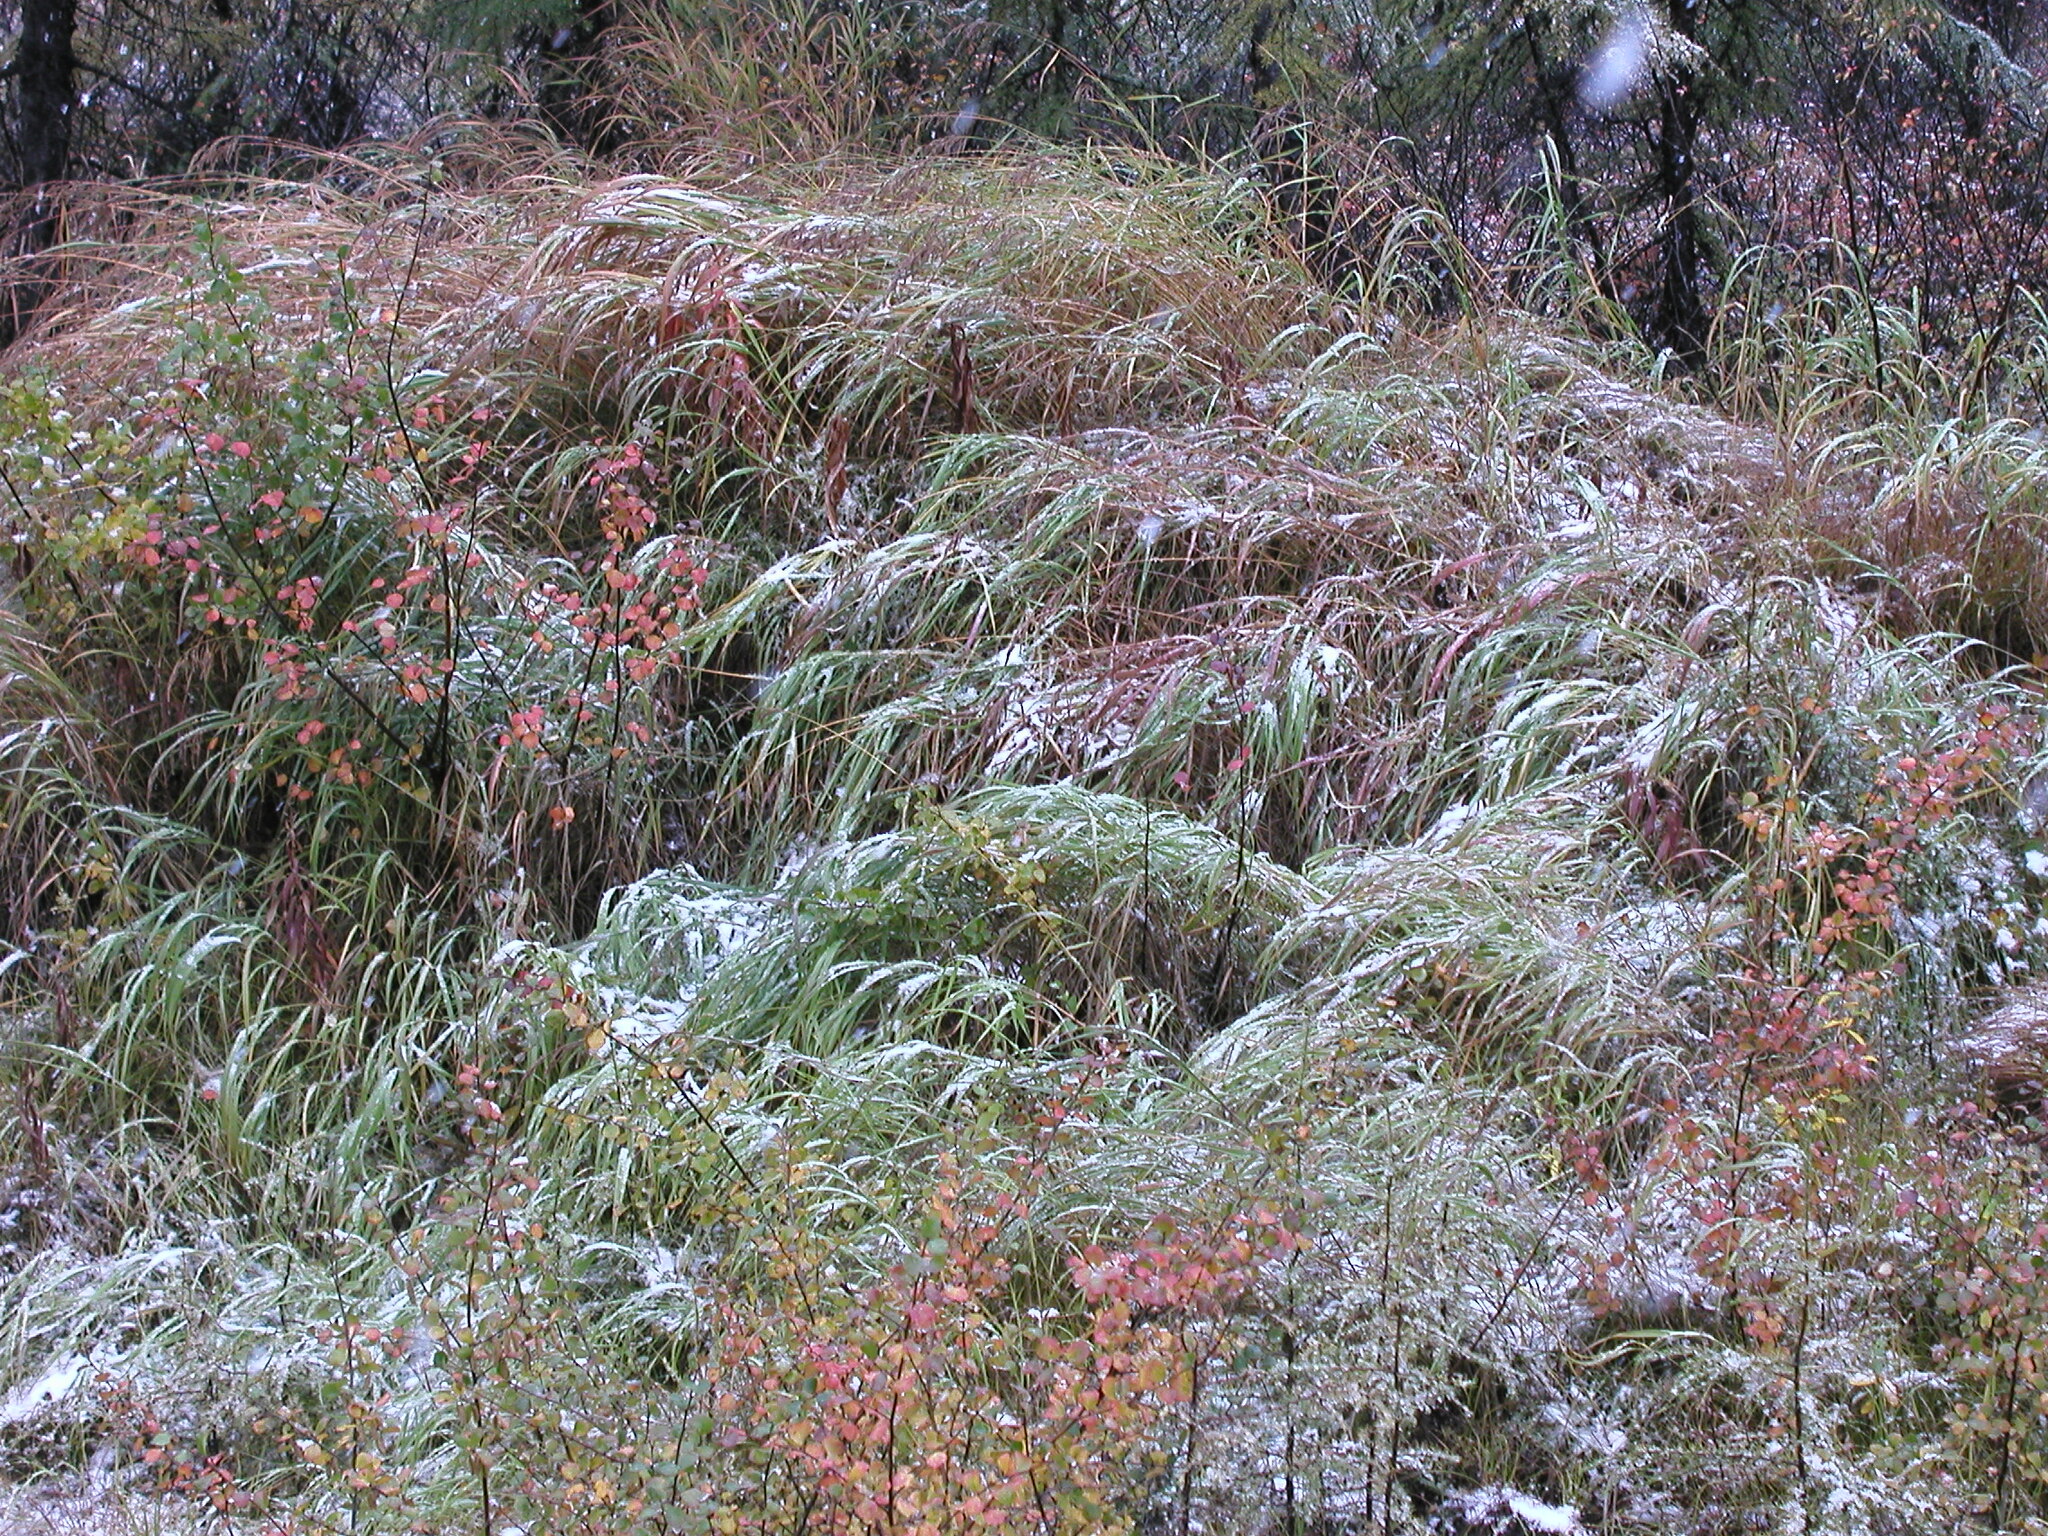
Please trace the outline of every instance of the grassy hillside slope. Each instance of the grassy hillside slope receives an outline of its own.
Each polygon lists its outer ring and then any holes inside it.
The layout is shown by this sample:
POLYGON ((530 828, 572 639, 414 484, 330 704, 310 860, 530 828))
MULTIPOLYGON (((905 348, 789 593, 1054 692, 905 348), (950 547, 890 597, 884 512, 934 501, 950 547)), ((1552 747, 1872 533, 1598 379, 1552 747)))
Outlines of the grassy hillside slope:
MULTIPOLYGON (((0 431, 13 583, 0 613, 0 865, 15 935, 0 1048, 0 1468, 17 1481, 89 1464, 140 1499, 251 1531, 1926 1531, 2034 1527, 2048 1508, 2047 1195, 2033 1120, 2048 1080, 2035 642, 2048 624, 2037 507, 2048 464, 2018 405, 1986 404, 1982 372, 1869 343, 1911 317, 1730 303, 1711 387, 1661 379, 1659 362, 1605 331, 1569 260, 1534 251, 1525 292, 1478 286, 1431 313, 1426 221, 1396 222, 1364 292, 1340 302, 1299 261, 1256 185, 1123 152, 824 162, 600 181, 484 142, 336 164, 316 183, 245 188, 233 200, 145 188, 103 216, 118 229, 37 337, 9 354, 0 431)), ((2027 400, 2039 358, 2012 358, 1998 402, 2027 400)))

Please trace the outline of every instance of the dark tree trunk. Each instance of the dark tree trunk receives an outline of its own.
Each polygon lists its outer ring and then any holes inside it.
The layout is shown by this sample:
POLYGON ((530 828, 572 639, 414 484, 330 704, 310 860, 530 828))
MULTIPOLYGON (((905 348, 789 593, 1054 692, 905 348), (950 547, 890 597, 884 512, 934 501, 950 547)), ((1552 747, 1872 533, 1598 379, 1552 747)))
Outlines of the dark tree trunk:
POLYGON ((575 21, 554 31, 539 50, 543 75, 539 90, 539 109, 559 136, 601 153, 612 146, 613 133, 596 75, 601 41, 614 22, 614 0, 575 0, 575 21))
MULTIPOLYGON (((23 30, 16 61, 20 190, 28 194, 16 249, 32 258, 54 244, 58 235, 57 201, 50 188, 65 179, 71 167, 72 128, 77 106, 75 37, 77 0, 22 0, 23 30)), ((34 272, 9 284, 0 311, 0 346, 17 337, 43 296, 44 283, 34 272)))
POLYGON ((76 24, 76 0, 23 0, 23 34, 17 58, 21 173, 24 189, 34 189, 64 179, 69 168, 72 123, 77 105, 73 43, 76 24))
POLYGON ((1576 236, 1584 222, 1584 194, 1570 121, 1573 69, 1559 65, 1547 56, 1544 46, 1546 19, 1541 10, 1531 12, 1524 27, 1544 126, 1556 156, 1560 183, 1559 191, 1568 232, 1576 236))
MULTIPOLYGON (((1657 145, 1659 191, 1665 204, 1665 225, 1660 245, 1660 292, 1651 327, 1656 337, 1686 368, 1696 368, 1704 361, 1708 318, 1702 290, 1700 225, 1695 190, 1695 163, 1701 116, 1698 82, 1689 66, 1670 68, 1661 80, 1657 145)), ((1697 41, 1702 0, 1668 0, 1668 15, 1673 32, 1690 44, 1697 41)))

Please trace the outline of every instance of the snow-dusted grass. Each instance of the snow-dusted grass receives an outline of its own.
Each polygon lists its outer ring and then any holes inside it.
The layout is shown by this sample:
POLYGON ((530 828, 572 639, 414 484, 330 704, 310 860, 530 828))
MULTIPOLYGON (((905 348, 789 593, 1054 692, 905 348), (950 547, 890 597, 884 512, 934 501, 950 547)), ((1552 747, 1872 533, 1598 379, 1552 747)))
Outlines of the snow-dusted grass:
MULTIPOLYGON (((1746 395, 1739 422, 1622 371, 1590 344, 1508 310, 1433 324, 1350 312, 1309 279, 1251 183, 1125 155, 1046 153, 585 184, 569 167, 513 165, 453 188, 383 166, 233 206, 161 202, 163 241, 197 218, 310 345, 338 240, 401 368, 496 423, 480 555, 504 569, 587 554, 590 443, 636 439, 665 471, 659 515, 714 553, 647 751, 586 770, 577 840, 546 830, 547 765, 517 786, 488 743, 442 805, 269 797, 203 744, 279 732, 246 658, 137 607, 114 552, 56 545, 95 483, 39 506, 38 570, 0 621, 0 851, 20 944, 0 1056, 19 1107, 0 1130, 0 1476, 101 1466, 129 1449, 88 1371, 152 1401, 186 1443, 229 1454, 312 1529, 475 1528, 445 1361, 400 1359, 388 1412, 414 1484, 408 1511, 350 1506, 254 1422, 334 1406, 333 1327, 418 1327, 443 1300, 482 1181, 464 1067, 486 1073, 571 1326, 523 1357, 541 1389, 596 1384, 666 1428, 687 1423, 705 1360, 711 1277, 774 1266, 736 1236, 749 1205, 831 1235, 848 1286, 911 1253, 940 1153, 966 1147, 998 1178, 1060 1113, 1014 1283, 1020 1309, 1051 1296, 1064 1254, 1225 1211, 1281 1209, 1313 1239, 1236 1304, 1238 1350, 1130 1484, 1131 1514, 1181 1530, 1296 1530, 1920 1530, 2034 1500, 2040 1421, 1972 1440, 1952 1415, 1984 1399, 1945 1335, 1936 1255, 1893 1212, 1985 1054, 2026 1020, 1972 1036, 1969 1016, 2042 954, 2014 763, 1914 851, 1880 1008, 1856 1021, 1880 1068, 1808 1143, 1797 1126, 1749 1127, 1758 1166, 1821 1148, 1847 1175, 1826 1206, 1758 1220, 1758 1279, 1702 1271, 1708 1203, 1678 1175, 1686 1124, 1742 1119, 1740 1083, 1713 1068, 1761 938, 1754 884, 1786 870, 1741 813, 1797 790, 1799 824, 1858 817, 1884 764, 1941 751, 1994 703, 2032 710, 2032 685, 1940 623, 2040 600, 2005 520, 1964 539, 1972 486, 2024 521, 2039 443, 2017 427, 1866 417, 1815 355, 1803 407, 1746 395), (417 812, 446 858, 429 869, 379 841, 417 812), (1797 1347, 1738 1308, 1763 1294, 1797 1310, 1797 1347), (1949 574, 1915 587, 1927 544, 1952 544, 1949 574), (173 688, 218 712, 166 723, 173 688)), ((145 261, 89 290, 22 363, 62 383, 84 452, 208 297, 145 261)))

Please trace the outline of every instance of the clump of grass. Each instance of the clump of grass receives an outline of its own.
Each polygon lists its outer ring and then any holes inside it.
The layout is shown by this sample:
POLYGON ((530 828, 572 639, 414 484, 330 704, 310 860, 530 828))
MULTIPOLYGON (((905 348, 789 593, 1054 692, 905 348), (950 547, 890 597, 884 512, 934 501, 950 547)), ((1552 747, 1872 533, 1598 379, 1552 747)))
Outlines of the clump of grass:
MULTIPOLYGON (((2017 1508, 2041 1425, 2000 1411, 2002 1324, 1976 1304, 1942 1216, 1900 1238, 1879 1202, 1931 1158, 2005 1242, 1998 1181, 2032 1154, 1966 1103, 1958 1013, 2039 963, 2026 832, 2001 796, 2037 766, 2003 722, 2035 692, 1942 624, 2033 612, 2031 436, 1927 373, 1889 406, 1862 376, 1843 294, 1720 338, 1738 419, 1681 398, 1623 344, 1507 309, 1380 323, 1404 261, 1338 292, 1257 182, 1118 149, 783 164, 707 148, 685 172, 624 177, 481 135, 363 156, 238 199, 156 188, 120 264, 104 246, 10 376, 12 529, 28 553, 0 626, 0 857, 10 902, 0 1261, 8 1390, 79 1356, 308 1527, 473 1529, 503 1507, 591 1523, 595 1445, 654 1522, 741 1498, 729 1447, 690 1434, 732 1335, 812 1340, 937 1261, 935 1201, 1003 1192, 981 1318, 1057 1358, 1088 1330, 1071 1280, 1196 1237, 1232 1255, 1224 1289, 1171 1294, 1200 1382, 1153 1383, 1101 1527, 1419 1529, 1496 1483, 1624 1531, 1766 1510, 2017 1508), (1834 921, 1901 826, 1885 913, 1834 971, 1846 1084, 1764 1120, 1748 1085, 1791 1046, 1732 1047, 1834 921), (273 487, 228 461, 290 466, 319 516, 235 547, 266 585, 239 609, 213 571, 150 562, 151 534, 206 543, 273 487), (564 1421, 528 1434, 552 1393, 686 1445, 701 1482, 564 1421), (1959 741, 1985 759, 1939 819, 1884 798, 1959 741), (641 652, 585 624, 599 587, 675 598, 641 652), (192 398, 247 425, 215 447, 175 424, 192 398), (207 232, 196 279, 160 253, 190 229, 207 232), (278 666, 278 643, 332 644, 310 673, 278 666), (345 1418, 381 1469, 332 1455, 345 1418), (443 606, 385 601, 410 572, 443 606)), ((788 74, 721 77, 759 150, 778 106, 803 105, 778 153, 864 134, 820 76, 873 41, 842 17, 811 18, 788 74)), ((42 1458, 77 1463, 127 1432, 95 1400, 66 1398, 42 1458)), ((730 57, 730 41, 677 31, 674 57, 730 57)), ((673 111, 705 122, 704 80, 679 80, 673 111)))

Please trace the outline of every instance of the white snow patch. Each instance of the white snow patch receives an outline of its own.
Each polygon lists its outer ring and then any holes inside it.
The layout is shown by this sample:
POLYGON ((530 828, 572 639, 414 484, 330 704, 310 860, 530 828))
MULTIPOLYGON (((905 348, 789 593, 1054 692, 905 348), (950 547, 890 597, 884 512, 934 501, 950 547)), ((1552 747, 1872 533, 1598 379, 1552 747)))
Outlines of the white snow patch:
POLYGON ((1480 814, 1480 808, 1470 803, 1460 802, 1446 808, 1418 842, 1420 845, 1437 847, 1452 843, 1480 814))
POLYGON ((1611 1424, 1582 1421, 1573 1415, 1563 1403, 1553 1403, 1543 1409, 1540 1417, 1551 1425, 1561 1440, 1581 1455, 1608 1458, 1618 1457, 1628 1448, 1629 1440, 1625 1432, 1611 1424))
POLYGON ((1445 1501, 1445 1509, 1470 1525, 1493 1531, 1511 1531, 1517 1528, 1507 1522, 1519 1522, 1519 1530, 1541 1536, 1581 1536, 1585 1531, 1575 1507, 1548 1504, 1519 1490, 1503 1485, 1495 1485, 1454 1495, 1445 1501))
POLYGON ((0 1427, 25 1424, 43 1410, 68 1396, 90 1369, 90 1363, 84 1355, 70 1354, 53 1361, 35 1381, 24 1384, 0 1402, 0 1427))

